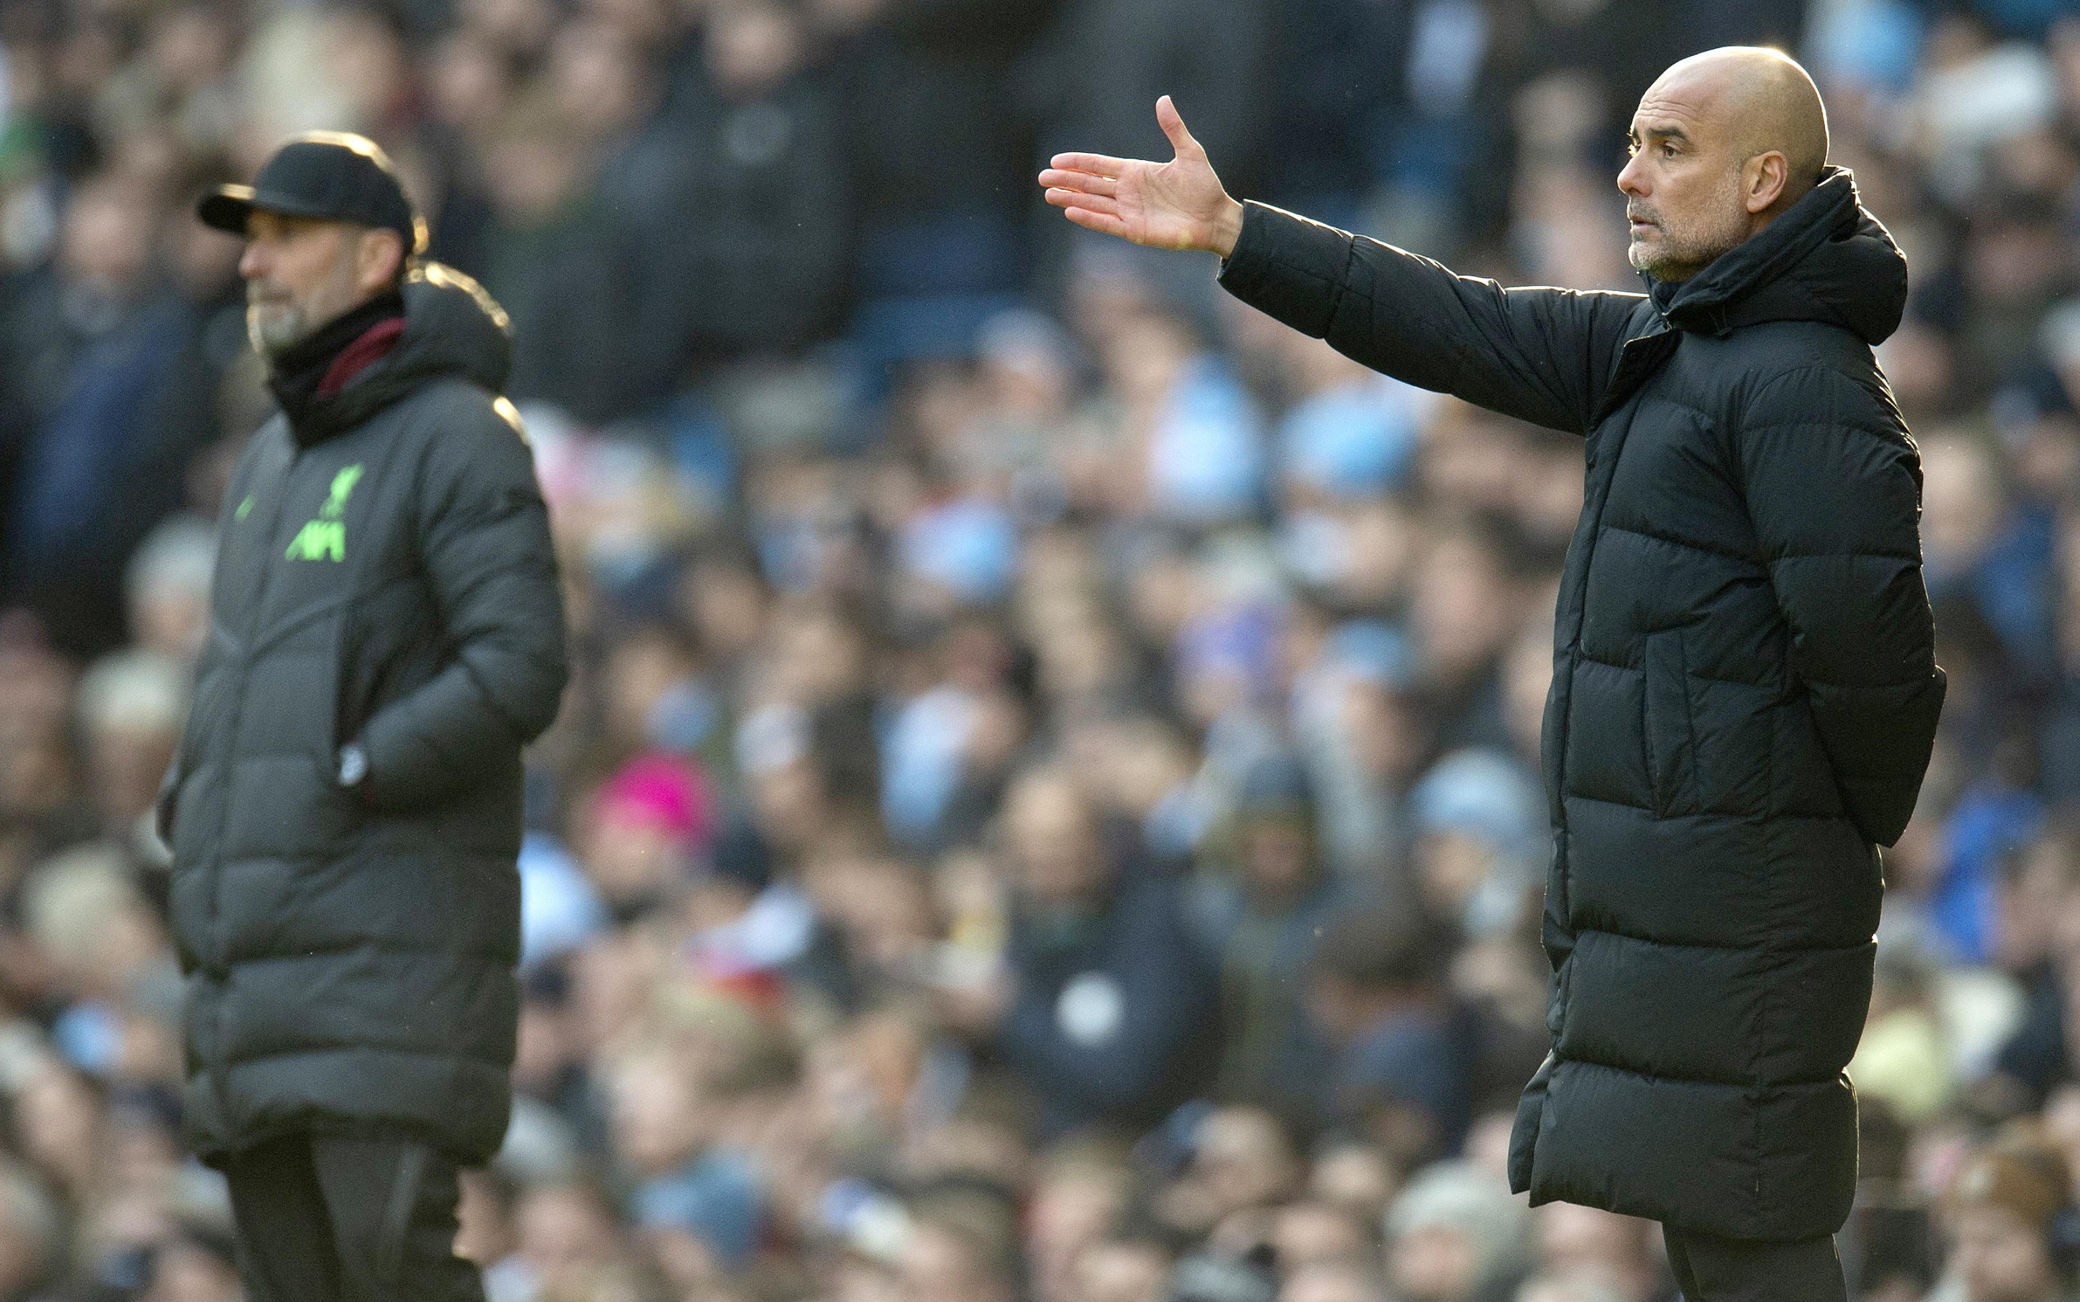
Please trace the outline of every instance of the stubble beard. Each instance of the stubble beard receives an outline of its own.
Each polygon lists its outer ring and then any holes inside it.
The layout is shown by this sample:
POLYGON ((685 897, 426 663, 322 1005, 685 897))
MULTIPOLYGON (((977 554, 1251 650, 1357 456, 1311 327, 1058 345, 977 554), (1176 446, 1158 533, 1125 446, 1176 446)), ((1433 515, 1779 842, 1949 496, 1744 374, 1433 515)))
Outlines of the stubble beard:
POLYGON ((1634 237, 1628 249, 1628 260, 1633 267, 1661 281, 1677 282, 1689 279, 1735 245, 1722 238, 1699 237, 1691 232, 1673 231, 1666 225, 1657 220, 1654 228, 1661 238, 1651 244, 1634 237))
MULTIPOLYGON (((1629 264, 1665 283, 1687 280, 1746 239, 1745 231, 1730 216, 1723 230, 1700 229, 1701 223, 1671 228, 1662 212, 1639 203, 1627 204, 1628 219, 1637 216, 1652 222, 1660 240, 1651 246, 1634 236, 1626 250, 1629 264)), ((1736 213, 1740 211, 1737 175, 1712 210, 1736 213)))
POLYGON ((1670 229, 1660 213, 1648 208, 1630 208, 1629 217, 1634 212, 1652 221, 1661 241, 1646 243, 1637 236, 1624 252, 1624 260, 1658 281, 1685 281, 1740 245, 1747 235, 1729 223, 1725 231, 1698 231, 1694 229, 1670 229))
POLYGON ((271 360, 290 350, 351 307, 355 299, 352 260, 343 256, 322 283, 300 296, 290 290, 263 282, 247 282, 247 323, 249 340, 257 351, 271 360))
POLYGON ((256 351, 269 359, 278 357, 310 335, 308 314, 300 304, 283 295, 261 293, 257 286, 249 288, 247 322, 249 339, 256 351))

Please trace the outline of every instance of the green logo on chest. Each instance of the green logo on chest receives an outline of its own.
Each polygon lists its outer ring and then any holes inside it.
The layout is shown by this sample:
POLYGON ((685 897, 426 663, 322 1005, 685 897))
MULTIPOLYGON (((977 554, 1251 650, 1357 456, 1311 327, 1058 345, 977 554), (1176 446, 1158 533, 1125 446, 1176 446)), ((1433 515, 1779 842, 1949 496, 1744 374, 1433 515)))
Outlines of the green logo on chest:
POLYGON ((306 523, 290 543, 285 554, 285 560, 319 560, 344 561, 345 535, 343 521, 313 520, 306 523))
POLYGON ((285 559, 343 561, 345 557, 345 532, 342 517, 349 497, 363 472, 363 464, 355 463, 340 470, 333 478, 328 497, 319 512, 319 518, 308 521, 291 541, 285 553, 285 559))
POLYGON ((342 468, 333 478, 328 498, 320 512, 322 518, 337 519, 342 515, 348 498, 363 472, 363 464, 355 463, 342 468))

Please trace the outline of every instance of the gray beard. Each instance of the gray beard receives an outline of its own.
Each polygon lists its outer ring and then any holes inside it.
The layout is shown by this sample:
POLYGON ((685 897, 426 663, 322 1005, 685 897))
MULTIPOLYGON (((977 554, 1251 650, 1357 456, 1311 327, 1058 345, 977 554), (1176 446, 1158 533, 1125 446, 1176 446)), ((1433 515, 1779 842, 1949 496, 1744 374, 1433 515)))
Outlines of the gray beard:
POLYGON ((256 351, 269 358, 278 357, 309 336, 311 330, 303 312, 293 305, 263 307, 257 304, 248 304, 247 325, 249 340, 256 351))

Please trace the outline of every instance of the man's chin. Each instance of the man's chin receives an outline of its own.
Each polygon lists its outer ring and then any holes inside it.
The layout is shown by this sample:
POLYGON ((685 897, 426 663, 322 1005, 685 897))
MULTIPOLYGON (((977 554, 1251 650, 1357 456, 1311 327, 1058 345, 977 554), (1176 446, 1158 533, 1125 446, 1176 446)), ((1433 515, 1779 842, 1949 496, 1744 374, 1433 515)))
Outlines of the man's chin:
POLYGON ((1628 261, 1634 269, 1662 281, 1681 281, 1692 269, 1667 256, 1663 250, 1636 240, 1628 250, 1628 261))
POLYGON ((254 349, 268 357, 278 356, 300 342, 306 333, 303 328, 300 314, 291 309, 249 307, 247 315, 248 335, 254 349))

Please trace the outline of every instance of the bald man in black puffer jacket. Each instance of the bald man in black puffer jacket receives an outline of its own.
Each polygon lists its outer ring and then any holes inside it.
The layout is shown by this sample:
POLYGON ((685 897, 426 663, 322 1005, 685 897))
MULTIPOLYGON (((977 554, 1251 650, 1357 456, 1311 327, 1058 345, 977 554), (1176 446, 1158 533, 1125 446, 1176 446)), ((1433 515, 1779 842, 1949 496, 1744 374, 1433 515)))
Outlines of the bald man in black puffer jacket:
POLYGON ((1657 79, 1633 120, 1634 156, 1620 175, 1645 295, 1502 288, 1383 244, 1229 197, 1167 100, 1158 107, 1179 155, 1168 165, 1064 154, 1040 180, 1078 224, 1151 244, 1221 253, 1229 292, 1381 371, 1520 418, 1587 436, 1586 497, 1560 591, 1542 757, 1555 836, 1543 933, 1555 976, 1548 1016, 1553 1050, 1522 1096, 1510 1158, 1511 1184, 1537 1202, 1569 1200, 1661 1221, 1687 1302, 1840 1302, 1846 1291, 1831 1236, 1844 1222, 1856 1184, 1856 1101, 1845 1073, 1868 1007, 1882 888, 1881 857, 1912 816, 1944 693, 1919 561, 1919 458, 1871 351, 1899 325, 1906 294, 1906 264, 1843 170, 1828 168, 1824 108, 1804 70, 1776 51, 1732 48, 1685 59, 1657 79))

